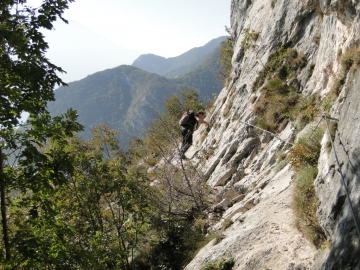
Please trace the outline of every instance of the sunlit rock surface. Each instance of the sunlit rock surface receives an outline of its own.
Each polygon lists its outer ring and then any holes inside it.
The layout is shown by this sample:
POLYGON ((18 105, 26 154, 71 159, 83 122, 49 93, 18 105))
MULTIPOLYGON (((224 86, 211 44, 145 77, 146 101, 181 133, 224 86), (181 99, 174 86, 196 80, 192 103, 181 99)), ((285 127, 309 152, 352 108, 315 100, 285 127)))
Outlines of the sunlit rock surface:
MULTIPOLYGON (((305 65, 291 83, 297 86, 300 93, 306 96, 315 95, 322 97, 332 89, 339 79, 342 67, 338 56, 358 42, 360 37, 360 4, 356 1, 337 1, 239 0, 232 0, 231 5, 231 24, 230 28, 234 46, 233 71, 227 85, 220 94, 207 118, 213 126, 208 134, 203 126, 195 133, 193 146, 188 151, 189 157, 199 149, 197 159, 192 160, 206 175, 208 183, 214 190, 214 203, 208 214, 212 232, 221 231, 225 221, 232 220, 232 224, 222 232, 221 242, 212 241, 202 249, 185 269, 199 269, 208 263, 222 258, 233 257, 235 262, 233 269, 350 269, 360 269, 360 241, 333 153, 327 150, 329 139, 326 132, 323 141, 323 147, 319 161, 319 174, 314 184, 319 200, 318 219, 328 239, 333 244, 326 250, 317 250, 294 226, 294 214, 291 206, 294 174, 290 163, 278 172, 279 152, 287 153, 295 136, 292 123, 287 123, 276 136, 253 127, 254 121, 253 106, 261 94, 259 89, 252 90, 253 84, 269 58, 281 45, 293 48, 306 59, 305 65), (249 39, 247 33, 255 33, 257 38, 249 39)), ((346 77, 344 85, 330 112, 332 117, 339 120, 335 141, 340 163, 355 211, 355 219, 360 223, 360 181, 359 176, 360 156, 360 116, 359 105, 360 73, 346 77)))

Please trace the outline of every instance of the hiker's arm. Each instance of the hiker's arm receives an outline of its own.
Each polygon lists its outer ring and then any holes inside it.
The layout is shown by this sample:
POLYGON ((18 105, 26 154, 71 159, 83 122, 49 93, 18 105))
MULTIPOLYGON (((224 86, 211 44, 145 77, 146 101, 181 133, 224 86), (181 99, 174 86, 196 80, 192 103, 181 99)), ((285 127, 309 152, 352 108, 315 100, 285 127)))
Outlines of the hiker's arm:
POLYGON ((196 118, 199 123, 203 123, 204 124, 209 125, 209 123, 201 118, 200 117, 196 117, 196 118))

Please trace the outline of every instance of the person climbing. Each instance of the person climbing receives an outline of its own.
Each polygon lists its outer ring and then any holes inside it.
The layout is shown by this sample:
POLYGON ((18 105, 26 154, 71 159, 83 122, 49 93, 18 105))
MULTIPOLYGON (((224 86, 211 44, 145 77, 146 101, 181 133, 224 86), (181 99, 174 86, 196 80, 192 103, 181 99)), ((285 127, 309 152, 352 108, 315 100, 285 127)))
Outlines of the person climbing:
POLYGON ((186 159, 185 153, 189 148, 192 144, 193 137, 193 133, 195 129, 199 124, 206 124, 209 128, 209 123, 203 119, 205 115, 204 111, 199 111, 195 113, 189 110, 187 112, 186 111, 180 121, 180 125, 182 126, 182 131, 181 133, 183 137, 181 146, 180 151, 180 158, 182 159, 186 159))

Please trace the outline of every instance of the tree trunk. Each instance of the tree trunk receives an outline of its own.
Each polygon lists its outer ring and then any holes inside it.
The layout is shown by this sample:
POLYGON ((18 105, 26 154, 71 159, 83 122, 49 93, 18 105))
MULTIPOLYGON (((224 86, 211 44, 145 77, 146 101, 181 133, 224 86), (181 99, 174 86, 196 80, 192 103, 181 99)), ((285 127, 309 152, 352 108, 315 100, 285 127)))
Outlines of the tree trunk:
POLYGON ((2 226, 3 228, 3 237, 6 255, 6 260, 9 261, 10 259, 10 248, 8 232, 8 227, 6 213, 6 202, 5 181, 3 171, 3 155, 1 147, 0 150, 0 189, 1 203, 0 201, 1 207, 2 226))

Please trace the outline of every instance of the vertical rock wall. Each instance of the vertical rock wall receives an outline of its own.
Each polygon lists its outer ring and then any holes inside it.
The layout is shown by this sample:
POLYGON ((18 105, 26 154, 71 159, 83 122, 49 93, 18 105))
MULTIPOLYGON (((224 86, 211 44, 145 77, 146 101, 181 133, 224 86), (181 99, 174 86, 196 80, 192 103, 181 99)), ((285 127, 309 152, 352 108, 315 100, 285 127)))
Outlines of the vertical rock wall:
MULTIPOLYGON (((315 183, 316 190, 321 203, 318 212, 318 218, 328 237, 332 241, 332 245, 329 256, 324 263, 322 269, 360 269, 360 236, 356 227, 356 222, 360 227, 360 115, 360 97, 359 93, 360 85, 360 70, 351 79, 348 86, 343 90, 338 116, 338 126, 334 142, 334 150, 329 151, 329 134, 324 140, 323 154, 320 160, 319 169, 319 173, 315 183), (349 196, 348 198, 342 179, 344 180, 349 196), (349 198, 353 208, 354 213, 350 207, 349 198), (337 157, 338 163, 335 157, 335 152, 337 157)), ((329 126, 331 122, 335 120, 329 120, 329 126)))
MULTIPOLYGON (((306 96, 317 95, 324 97, 338 81, 341 71, 339 56, 340 52, 344 52, 359 41, 360 33, 360 4, 354 0, 300 0, 296 1, 282 0, 233 0, 231 4, 231 36, 234 44, 233 71, 230 80, 217 99, 208 119, 213 123, 211 131, 207 134, 202 126, 195 135, 194 144, 189 153, 200 150, 199 160, 194 160, 205 173, 208 179, 208 184, 214 189, 214 204, 207 215, 212 230, 221 233, 220 241, 213 241, 203 248, 186 269, 199 269, 207 263, 226 257, 234 257, 235 264, 233 269, 359 269, 359 241, 339 177, 333 155, 326 150, 327 146, 325 135, 319 166, 319 174, 315 184, 320 203, 318 218, 328 238, 333 243, 330 249, 321 253, 294 228, 292 206, 293 173, 290 165, 279 168, 279 152, 287 153, 295 135, 292 123, 288 123, 276 136, 253 127, 255 115, 252 108, 261 95, 261 90, 252 88, 259 74, 269 60, 269 56, 282 46, 293 48, 306 59, 305 64, 289 84, 296 84, 300 93, 306 96), (227 229, 223 227, 230 219, 232 223, 227 229), (249 34, 254 33, 256 38, 249 38, 249 34)), ((332 117, 340 118, 336 140, 336 145, 357 216, 359 220, 359 180, 358 176, 360 163, 359 133, 360 127, 358 104, 360 74, 347 77, 344 88, 331 110, 332 117)))

